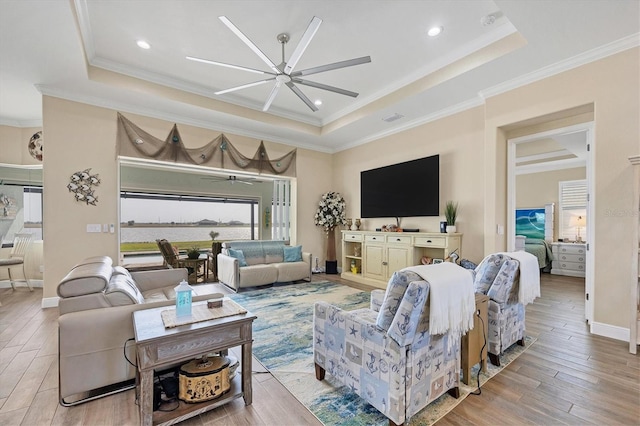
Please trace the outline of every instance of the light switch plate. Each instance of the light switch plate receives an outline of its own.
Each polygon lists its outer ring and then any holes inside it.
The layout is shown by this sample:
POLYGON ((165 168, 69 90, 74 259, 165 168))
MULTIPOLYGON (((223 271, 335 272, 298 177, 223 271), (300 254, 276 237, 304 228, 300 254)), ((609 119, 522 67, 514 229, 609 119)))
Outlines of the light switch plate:
POLYGON ((100 233, 102 230, 102 228, 100 224, 88 224, 87 223, 86 228, 87 233, 100 233))

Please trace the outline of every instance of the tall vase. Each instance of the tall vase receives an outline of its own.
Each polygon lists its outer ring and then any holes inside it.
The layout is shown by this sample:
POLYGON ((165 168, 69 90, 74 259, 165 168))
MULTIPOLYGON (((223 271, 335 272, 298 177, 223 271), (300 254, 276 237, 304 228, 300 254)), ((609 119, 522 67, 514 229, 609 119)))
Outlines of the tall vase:
POLYGON ((326 274, 338 274, 337 267, 336 251, 335 232, 335 228, 331 228, 328 232, 327 247, 327 251, 325 263, 326 269, 326 274))

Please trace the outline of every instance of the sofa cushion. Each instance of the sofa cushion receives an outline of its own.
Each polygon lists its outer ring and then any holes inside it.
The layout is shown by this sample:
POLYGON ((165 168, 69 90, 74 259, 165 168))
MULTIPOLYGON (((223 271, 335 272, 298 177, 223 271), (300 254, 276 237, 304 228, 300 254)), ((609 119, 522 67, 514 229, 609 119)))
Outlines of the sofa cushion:
POLYGON ((477 293, 486 294, 496 277, 503 263, 508 259, 505 255, 499 254, 491 254, 476 268, 476 272, 474 280, 474 292, 477 293))
POLYGON ((145 302, 143 297, 132 278, 119 274, 112 277, 105 291, 105 296, 112 306, 118 306, 134 304, 141 304, 145 302))
POLYGON ((173 285, 168 287, 160 288, 150 290, 142 293, 144 299, 144 303, 151 303, 171 300, 175 300, 175 291, 173 285))
POLYGON ((245 258, 243 250, 229 249, 228 250, 229 256, 233 257, 237 259, 238 259, 239 265, 241 267, 249 266, 245 258))
POLYGON ((377 327, 386 331, 388 330, 400 304, 404 296, 404 294, 410 282, 423 280, 418 274, 408 271, 396 271, 392 276, 389 281, 383 301, 379 311, 376 323, 377 327))
POLYGON ((306 262, 301 261, 297 262, 289 262, 275 263, 271 265, 277 270, 277 282, 289 282, 299 280, 302 278, 308 278, 310 274, 310 265, 306 262))
POLYGON ((519 261, 510 258, 503 263, 497 275, 487 293, 488 296, 493 300, 501 304, 506 303, 509 299, 515 281, 516 281, 519 271, 519 261))
POLYGON ((284 262, 295 262, 302 261, 302 245, 296 246, 284 246, 283 249, 284 258, 284 262))
POLYGON ((278 281, 278 271, 274 265, 275 264, 261 264, 257 265, 250 265, 240 269, 240 285, 244 287, 249 286, 257 286, 271 284, 278 281))
POLYGON ((262 245, 260 241, 235 241, 231 242, 227 242, 223 243, 223 247, 227 248, 227 254, 231 255, 228 250, 240 250, 244 253, 245 260, 248 265, 254 265, 267 263, 266 262, 264 251, 262 245))

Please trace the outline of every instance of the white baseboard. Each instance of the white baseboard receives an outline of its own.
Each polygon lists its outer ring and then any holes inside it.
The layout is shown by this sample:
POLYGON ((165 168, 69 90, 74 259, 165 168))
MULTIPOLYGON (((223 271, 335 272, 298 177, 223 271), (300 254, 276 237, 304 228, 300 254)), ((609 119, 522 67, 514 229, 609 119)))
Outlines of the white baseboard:
MULTIPOLYGON (((31 279, 29 281, 32 287, 35 288, 43 288, 43 280, 31 279)), ((11 284, 9 280, 7 279, 8 280, 4 280, 0 281, 0 289, 5 288, 11 288, 11 284)), ((23 281, 19 281, 15 282, 16 287, 27 287, 26 283, 23 281)))
POLYGON ((43 298, 42 301, 41 306, 43 309, 50 308, 58 307, 59 301, 59 297, 51 297, 49 298, 43 298))
POLYGON ((601 336, 623 341, 629 342, 630 336, 630 329, 622 327, 615 326, 608 324, 595 322, 591 322, 590 329, 591 333, 601 336))

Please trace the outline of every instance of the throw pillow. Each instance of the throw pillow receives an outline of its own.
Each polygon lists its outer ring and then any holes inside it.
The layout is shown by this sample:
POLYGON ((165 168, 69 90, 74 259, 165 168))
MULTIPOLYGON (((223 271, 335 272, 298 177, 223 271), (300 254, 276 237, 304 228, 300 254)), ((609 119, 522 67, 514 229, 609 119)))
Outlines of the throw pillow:
POLYGON ((496 277, 488 291, 487 294, 490 298, 500 304, 506 303, 509 299, 514 283, 517 278, 519 270, 519 261, 512 259, 504 261, 496 277))
POLYGON ((486 294, 497 275, 502 265, 507 259, 503 254, 492 254, 482 261, 480 265, 476 268, 476 272, 474 282, 474 292, 477 293, 486 294))
POLYGON ((229 248, 228 251, 229 256, 233 257, 239 260, 239 267, 248 266, 244 254, 242 250, 237 250, 229 248))
POLYGON ((284 261, 287 262, 295 262, 302 261, 302 246, 300 245, 298 246, 293 246, 291 247, 287 246, 283 247, 284 255, 284 261))

